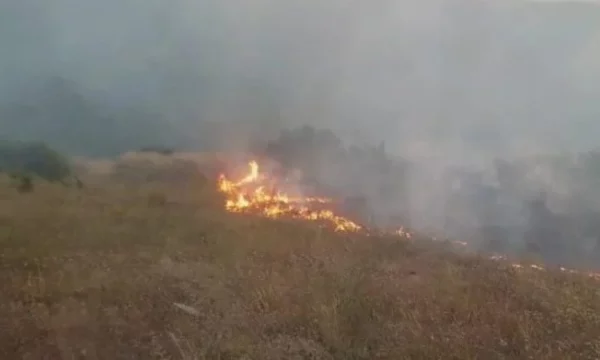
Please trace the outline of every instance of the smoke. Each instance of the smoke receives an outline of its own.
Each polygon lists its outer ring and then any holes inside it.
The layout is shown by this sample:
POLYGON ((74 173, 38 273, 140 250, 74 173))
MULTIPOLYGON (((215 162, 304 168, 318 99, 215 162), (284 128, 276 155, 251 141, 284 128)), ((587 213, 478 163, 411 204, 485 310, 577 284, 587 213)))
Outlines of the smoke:
MULTIPOLYGON (((468 153, 474 150, 497 153, 522 152, 526 148, 589 145, 588 129, 572 130, 571 120, 582 112, 591 113, 596 105, 591 102, 573 107, 571 101, 595 89, 600 54, 595 51, 600 25, 563 15, 557 19, 557 4, 529 4, 518 1, 499 4, 483 1, 416 1, 369 4, 356 1, 286 1, 221 2, 213 0, 168 2, 131 0, 96 3, 70 0, 32 1, 3 4, 2 41, 8 55, 1 60, 4 91, 9 92, 45 75, 65 77, 76 82, 82 91, 101 91, 110 103, 140 104, 164 115, 183 134, 199 119, 273 125, 315 123, 328 125, 349 136, 388 141, 388 149, 397 152, 426 151, 468 153)), ((592 4, 585 9, 570 4, 589 20, 589 12, 600 13, 592 4)))
MULTIPOLYGON (((415 226, 446 230, 456 192, 470 190, 463 180, 450 180, 457 167, 484 174, 477 186, 498 187, 499 178, 493 158, 516 160, 536 155, 584 151, 594 147, 600 124, 595 120, 600 106, 596 101, 600 88, 600 7, 593 4, 554 2, 447 0, 374 2, 339 0, 241 1, 201 0, 107 0, 100 2, 73 0, 8 1, 0 5, 0 43, 4 52, 0 62, 0 122, 4 136, 44 140, 73 153, 109 154, 157 142, 183 148, 243 149, 258 139, 271 138, 283 128, 309 124, 332 129, 349 144, 371 144, 385 141, 387 152, 407 159, 417 166, 404 179, 405 209, 415 226), (46 88, 46 92, 56 93, 57 101, 38 95, 50 79, 67 79, 57 87, 46 88), (77 100, 81 106, 67 106, 77 100)), ((520 225, 520 211, 529 195, 542 190, 549 194, 548 203, 554 212, 565 212, 580 186, 567 169, 538 165, 510 196, 500 196, 491 202, 507 204, 490 216, 498 224, 520 225)), ((485 213, 473 199, 463 222, 482 222, 475 215, 485 213)), ((352 180, 368 190, 373 174, 357 172, 352 180)), ((376 200, 375 208, 390 210, 400 206, 376 200)))

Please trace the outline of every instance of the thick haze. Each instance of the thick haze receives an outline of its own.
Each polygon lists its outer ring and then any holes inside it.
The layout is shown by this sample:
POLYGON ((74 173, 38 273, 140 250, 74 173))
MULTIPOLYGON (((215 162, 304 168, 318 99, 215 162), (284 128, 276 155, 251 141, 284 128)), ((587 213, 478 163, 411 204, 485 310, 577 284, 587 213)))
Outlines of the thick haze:
MULTIPOLYGON (((585 151, 597 147, 600 120, 600 7, 591 3, 461 0, 361 1, 353 0, 290 0, 286 1, 162 0, 13 0, 0 3, 0 95, 0 124, 2 137, 45 140, 65 151, 79 154, 108 155, 146 145, 166 145, 191 148, 243 146, 256 138, 276 134, 281 127, 315 124, 334 129, 339 136, 354 143, 377 143, 384 139, 387 151, 416 160, 422 167, 408 179, 410 218, 422 227, 444 225, 452 192, 441 177, 453 166, 497 155, 507 158, 535 154, 585 151), (225 144, 211 132, 216 124, 231 123, 225 144)), ((575 194, 576 183, 563 172, 533 168, 530 180, 555 194, 575 194)), ((493 220, 517 225, 526 196, 515 193, 493 220)), ((371 179, 355 176, 355 180, 368 188, 371 179)), ((467 205, 470 215, 479 213, 477 205, 467 205)))
MULTIPOLYGON (((89 1, 71 0, 26 0, 4 2, 0 7, 0 42, 3 54, 0 63, 1 89, 6 100, 13 100, 20 90, 34 87, 46 77, 59 76, 73 81, 86 96, 101 96, 110 103, 129 106, 144 106, 147 111, 159 113, 173 124, 176 133, 188 135, 199 121, 231 121, 264 124, 323 123, 338 129, 342 135, 386 141, 389 151, 463 156, 476 151, 510 153, 541 151, 551 148, 585 149, 593 146, 600 124, 594 118, 600 111, 600 104, 595 100, 600 91, 600 9, 596 5, 510 1, 393 1, 371 2, 332 0, 188 1, 126 0, 89 1)), ((11 128, 3 129, 10 136, 11 128)))

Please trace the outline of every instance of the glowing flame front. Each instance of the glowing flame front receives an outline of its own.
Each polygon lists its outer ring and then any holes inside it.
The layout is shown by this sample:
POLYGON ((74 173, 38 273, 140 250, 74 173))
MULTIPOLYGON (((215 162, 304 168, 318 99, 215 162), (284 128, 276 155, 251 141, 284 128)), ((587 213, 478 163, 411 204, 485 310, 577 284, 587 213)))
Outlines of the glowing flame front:
POLYGON ((346 218, 338 215, 328 209, 316 209, 315 205, 331 203, 330 199, 311 197, 293 197, 285 193, 275 190, 267 190, 268 180, 259 170, 259 165, 255 160, 249 163, 250 172, 239 181, 232 181, 224 175, 219 176, 218 188, 226 197, 225 207, 227 211, 240 213, 242 212, 257 213, 270 218, 288 217, 328 223, 332 225, 336 231, 351 231, 355 232, 361 230, 361 226, 346 218))
MULTIPOLYGON (((273 189, 272 182, 265 175, 260 173, 259 165, 255 160, 249 163, 250 172, 238 181, 233 181, 221 174, 218 180, 218 190, 226 196, 225 207, 227 211, 238 213, 255 213, 271 218, 287 217, 327 223, 333 226, 335 231, 356 232, 363 230, 369 236, 368 231, 349 219, 335 214, 332 210, 314 208, 324 204, 331 203, 331 199, 312 197, 292 197, 287 194, 273 189)), ((523 270, 527 268, 545 272, 545 267, 535 264, 526 265, 508 262, 513 269, 523 270)), ((560 271, 568 273, 584 275, 600 280, 600 273, 590 272, 582 272, 561 267, 560 271)), ((406 240, 413 240, 413 235, 402 226, 392 233, 406 240)), ((495 255, 489 258, 494 261, 508 261, 507 256, 495 255)), ((459 241, 451 241, 453 245, 467 246, 467 242, 459 241)))

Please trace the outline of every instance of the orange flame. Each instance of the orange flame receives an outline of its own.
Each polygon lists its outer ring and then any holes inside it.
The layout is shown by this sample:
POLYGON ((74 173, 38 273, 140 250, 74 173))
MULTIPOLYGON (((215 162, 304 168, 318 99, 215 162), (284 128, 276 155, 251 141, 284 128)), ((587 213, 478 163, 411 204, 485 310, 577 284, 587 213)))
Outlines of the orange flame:
MULTIPOLYGON (((333 226, 335 231, 344 232, 353 232, 364 231, 368 235, 370 234, 365 229, 356 223, 344 217, 335 214, 332 210, 324 209, 314 209, 314 205, 332 203, 330 199, 314 197, 293 197, 283 192, 267 190, 267 186, 272 182, 265 175, 260 173, 257 161, 251 161, 249 164, 250 172, 238 181, 232 181, 222 174, 218 177, 218 190, 226 196, 225 207, 227 211, 238 213, 256 213, 271 218, 287 217, 328 223, 333 226)), ((522 264, 508 262, 513 269, 522 270, 528 268, 540 271, 546 271, 546 268, 536 264, 522 264)), ((566 273, 577 274, 600 280, 600 273, 579 271, 560 267, 559 270, 566 273)), ((414 240, 413 234, 403 227, 399 227, 393 234, 407 240, 414 240)), ((508 257, 501 255, 494 255, 488 258, 493 261, 508 261, 508 257)), ((465 247, 469 244, 463 241, 451 241, 452 244, 465 247)), ((439 241, 433 237, 433 241, 439 241)))
POLYGON ((313 197, 293 197, 283 192, 267 190, 268 179, 259 170, 259 164, 255 161, 249 162, 250 172, 239 181, 233 181, 221 174, 218 181, 218 188, 226 197, 225 207, 227 211, 240 213, 245 212, 258 213, 270 218, 289 217, 330 223, 336 231, 358 231, 363 228, 347 218, 337 215, 333 211, 325 209, 313 209, 314 205, 330 203, 329 199, 313 197))
MULTIPOLYGON (((563 267, 560 267, 557 269, 564 273, 580 275, 586 276, 593 279, 600 280, 600 273, 596 272, 587 271, 580 271, 563 267)), ((522 270, 527 268, 540 271, 546 271, 547 269, 541 265, 535 264, 528 264, 512 263, 508 263, 513 269, 522 270)), ((492 255, 489 259, 496 261, 506 261, 509 259, 503 255, 492 255)))

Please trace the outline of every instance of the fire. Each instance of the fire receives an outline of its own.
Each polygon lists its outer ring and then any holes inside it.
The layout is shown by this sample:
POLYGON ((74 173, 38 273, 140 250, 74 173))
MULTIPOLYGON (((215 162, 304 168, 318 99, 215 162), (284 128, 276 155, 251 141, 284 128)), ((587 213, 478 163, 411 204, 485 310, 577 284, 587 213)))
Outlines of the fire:
MULTIPOLYGON (((600 281, 600 273, 596 272, 590 272, 580 271, 563 267, 559 267, 560 272, 566 273, 586 276, 600 281)), ((517 270, 523 270, 528 268, 539 271, 547 271, 546 267, 536 264, 525 264, 515 263, 509 262, 509 266, 517 270)), ((508 261, 507 257, 503 255, 493 255, 488 259, 495 261, 508 261)))
POLYGON ((395 231, 395 234, 399 236, 407 239, 411 239, 412 238, 412 234, 406 230, 402 225, 398 230, 395 231))
MULTIPOLYGON (((276 190, 275 181, 262 174, 257 161, 250 161, 249 166, 249 172, 238 181, 230 180, 223 174, 218 177, 218 190, 226 196, 225 207, 227 211, 237 213, 255 213, 271 218, 277 218, 286 217, 328 223, 338 232, 355 232, 362 231, 368 236, 371 232, 356 223, 344 217, 335 214, 332 210, 320 208, 325 204, 333 203, 330 199, 315 197, 295 197, 283 192, 276 190)), ((488 258, 493 261, 507 262, 510 267, 519 270, 523 270, 527 268, 539 271, 546 271, 546 268, 536 264, 522 264, 510 262, 506 256, 500 255, 494 255, 488 258)), ((561 267, 560 272, 583 275, 600 280, 600 273, 578 271, 561 267)), ((406 240, 414 240, 413 234, 403 227, 399 227, 393 234, 406 240)), ((462 241, 450 241, 455 245, 467 247, 469 243, 462 241)), ((434 237, 432 240, 437 241, 434 237)))
POLYGON ((274 181, 261 173, 257 162, 252 160, 249 164, 249 173, 237 181, 230 180, 224 175, 220 175, 218 182, 218 188, 226 197, 225 207, 227 211, 238 213, 257 213, 270 218, 288 217, 330 223, 336 231, 350 231, 355 232, 361 230, 361 226, 346 218, 335 214, 332 210, 315 208, 319 205, 331 203, 330 199, 315 197, 295 197, 275 189, 274 181))

